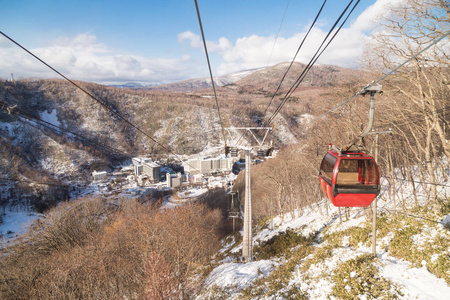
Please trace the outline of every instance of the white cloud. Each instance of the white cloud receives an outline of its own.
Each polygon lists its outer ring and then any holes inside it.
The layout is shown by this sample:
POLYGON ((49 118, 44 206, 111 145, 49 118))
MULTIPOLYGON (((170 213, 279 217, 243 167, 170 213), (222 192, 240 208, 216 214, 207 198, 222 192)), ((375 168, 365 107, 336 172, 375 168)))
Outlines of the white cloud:
MULTIPOLYGON (((289 37, 279 37, 272 53, 272 49, 275 42, 275 36, 262 36, 254 35, 238 38, 234 44, 229 41, 225 38, 221 38, 218 42, 208 41, 207 43, 209 52, 216 52, 221 56, 223 60, 218 67, 217 75, 221 75, 242 70, 267 66, 271 52, 270 65, 291 60, 296 52, 308 28, 304 28, 302 32, 296 34, 289 37)), ((341 30, 317 62, 319 64, 331 64, 343 67, 355 68, 359 66, 359 61, 364 49, 364 45, 368 40, 370 32, 376 24, 375 21, 386 12, 389 5, 394 5, 406 0, 379 0, 367 8, 356 20, 353 24, 347 26, 341 30)), ((324 28, 323 22, 320 26, 315 26, 310 33, 296 60, 304 63, 308 63, 325 37, 328 29, 324 28)), ((192 48, 198 48, 202 47, 200 36, 190 32, 185 32, 179 35, 179 41, 189 40, 192 48)))
MULTIPOLYGON (((186 40, 189 41, 190 46, 193 48, 197 49, 202 49, 204 48, 203 43, 201 36, 190 31, 188 31, 178 34, 178 42, 182 43, 186 40)), ((208 52, 214 52, 216 51, 221 52, 226 51, 232 48, 232 44, 227 38, 223 37, 222 37, 220 38, 219 38, 218 42, 210 41, 206 41, 207 45, 208 52)))
MULTIPOLYGON (((224 74, 240 70, 266 66, 275 41, 275 37, 265 37, 253 35, 253 36, 238 39, 233 47, 223 53, 224 62, 218 67, 218 74, 224 74)), ((332 64, 344 67, 357 67, 359 57, 363 50, 363 46, 367 37, 359 31, 354 30, 350 28, 341 30, 317 62, 319 64, 332 64)), ((299 33, 287 38, 278 38, 270 60, 271 65, 282 62, 292 60, 299 46, 306 33, 299 33)), ((308 63, 314 55, 327 33, 320 29, 314 28, 311 32, 299 53, 296 60, 304 63, 308 63)))
MULTIPOLYGON (((87 34, 81 34, 72 38, 62 37, 54 41, 48 46, 29 50, 44 61, 69 78, 87 81, 101 82, 121 82, 134 81, 150 83, 159 82, 163 83, 189 78, 189 72, 196 71, 196 67, 191 65, 192 59, 186 55, 180 58, 161 58, 153 59, 126 54, 120 55, 115 54, 103 44, 98 42, 96 36, 87 34)), ((8 78, 12 72, 16 78, 25 77, 33 77, 56 78, 58 75, 18 47, 11 47, 11 42, 0 38, 0 77, 8 78)))
POLYGON ((193 48, 201 48, 203 47, 202 42, 199 35, 195 34, 194 33, 190 31, 185 31, 187 32, 180 33, 178 36, 178 40, 180 43, 186 40, 190 41, 190 46, 193 48))
MULTIPOLYGON (((151 58, 126 54, 117 54, 106 45, 100 42, 94 34, 80 34, 74 37, 62 37, 53 41, 47 46, 29 50, 71 79, 100 82, 121 82, 134 81, 151 83, 158 82, 165 83, 195 77, 206 77, 206 64, 198 59, 203 55, 203 44, 201 36, 190 31, 186 31, 178 34, 178 43, 188 45, 189 49, 179 57, 173 58, 151 58), (189 53, 190 48, 196 50, 189 53)), ((241 37, 232 42, 224 36, 214 41, 207 41, 208 50, 211 54, 215 54, 212 64, 213 70, 215 76, 248 69, 261 67, 291 60, 308 29, 304 27, 300 32, 288 37, 279 37, 275 43, 275 36, 267 36, 253 35, 241 37)), ((352 24, 343 29, 318 61, 319 64, 332 64, 344 67, 357 67, 365 43, 377 17, 385 13, 387 6, 407 0, 378 0, 373 5, 368 7, 352 24)), ((9 77, 13 72, 16 78, 23 77, 59 77, 55 73, 36 60, 6 39, 0 36, 0 77, 9 77)), ((308 63, 327 33, 327 29, 321 25, 312 30, 297 58, 299 62, 308 63)))
POLYGON ((354 23, 352 24, 351 28, 355 30, 362 31, 373 29, 373 28, 380 17, 384 16, 388 12, 390 7, 395 6, 406 1, 407 0, 377 0, 374 4, 370 6, 360 15, 358 17, 354 23))

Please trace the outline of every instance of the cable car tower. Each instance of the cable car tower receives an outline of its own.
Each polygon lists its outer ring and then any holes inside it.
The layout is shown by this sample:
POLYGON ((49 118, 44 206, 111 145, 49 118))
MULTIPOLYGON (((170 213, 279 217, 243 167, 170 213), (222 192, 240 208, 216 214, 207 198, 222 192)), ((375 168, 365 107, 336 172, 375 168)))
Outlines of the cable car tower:
POLYGON ((252 261, 253 257, 252 228, 251 192, 251 181, 250 177, 251 165, 251 151, 255 148, 259 149, 263 148, 266 139, 269 132, 273 128, 269 127, 232 127, 228 128, 225 128, 229 135, 231 142, 227 145, 244 151, 245 155, 245 205, 244 209, 243 236, 243 243, 242 256, 244 260, 248 262, 252 261), (246 146, 242 146, 243 137, 246 133, 250 135, 253 142, 257 142, 246 146), (258 138, 257 131, 263 131, 265 132, 262 138, 258 138), (239 135, 238 139, 232 139, 232 137, 238 135, 239 135))

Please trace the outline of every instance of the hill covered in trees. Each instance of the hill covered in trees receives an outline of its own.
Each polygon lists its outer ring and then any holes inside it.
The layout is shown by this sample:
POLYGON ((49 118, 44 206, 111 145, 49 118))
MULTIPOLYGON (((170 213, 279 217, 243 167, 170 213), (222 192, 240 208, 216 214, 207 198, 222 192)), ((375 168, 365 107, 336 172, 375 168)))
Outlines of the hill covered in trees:
MULTIPOLYGON (((166 211, 139 203, 108 202, 101 198, 79 200, 56 207, 37 222, 23 239, 3 249, 0 283, 1 293, 7 298, 59 298, 68 293, 75 298, 161 297, 195 296, 240 297, 320 297, 312 290, 320 282, 315 266, 325 273, 324 278, 334 286, 325 297, 403 297, 405 291, 373 268, 380 260, 403 259, 448 282, 448 230, 443 221, 449 213, 448 186, 450 145, 448 108, 450 100, 448 38, 442 38, 449 32, 448 3, 438 0, 410 0, 389 12, 367 46, 365 70, 348 70, 330 66, 315 66, 291 97, 283 97, 305 65, 295 63, 285 82, 277 92, 278 83, 288 64, 281 64, 255 72, 239 81, 218 88, 217 93, 224 126, 261 126, 269 120, 274 134, 269 137, 280 152, 277 156, 254 167, 252 185, 254 221, 261 230, 255 238, 259 248, 255 251, 258 261, 271 260, 269 268, 264 263, 249 284, 238 286, 239 291, 231 295, 215 280, 221 264, 239 264, 240 235, 228 236, 221 248, 218 241, 229 233, 222 226, 224 221, 214 205, 187 206, 178 210, 166 211), (371 210, 353 209, 348 227, 336 228, 337 212, 323 201, 317 178, 320 162, 330 143, 341 147, 357 136, 367 122, 369 99, 357 94, 367 83, 380 80, 384 95, 376 95, 374 131, 392 131, 388 134, 370 134, 361 141, 370 154, 374 154, 378 137, 378 161, 384 190, 379 199, 389 204, 375 213, 381 214, 380 241, 384 257, 372 258, 367 255, 369 225, 363 218, 370 219, 371 210), (264 231, 268 225, 285 226, 277 219, 297 220, 309 215, 329 225, 299 221, 292 231, 264 231), (343 252, 352 258, 338 263, 333 257, 342 257, 343 252), (400 217, 396 214, 409 214, 417 217, 400 217), (206 295, 200 292, 203 286, 208 288, 206 295), (281 110, 275 114, 277 106, 283 102, 281 110), (33 263, 37 256, 41 264, 33 263), (214 253, 215 260, 207 262, 214 253)), ((147 154, 157 159, 172 159, 167 150, 185 157, 224 143, 213 92, 209 89, 181 93, 121 89, 80 82, 102 105, 69 83, 61 80, 0 80, 0 100, 6 104, 0 114, 1 205, 29 206, 44 211, 64 200, 73 186, 85 182, 91 169, 112 167, 126 159, 123 153, 132 155, 147 154), (33 118, 43 119, 73 133, 68 134, 33 122, 33 118), (127 119, 148 135, 141 133, 105 110, 105 106, 127 119), (10 112, 19 108, 27 117, 20 117, 10 112), (77 134, 87 139, 76 139, 77 134)), ((243 179, 239 177, 232 190, 243 192, 243 179)))

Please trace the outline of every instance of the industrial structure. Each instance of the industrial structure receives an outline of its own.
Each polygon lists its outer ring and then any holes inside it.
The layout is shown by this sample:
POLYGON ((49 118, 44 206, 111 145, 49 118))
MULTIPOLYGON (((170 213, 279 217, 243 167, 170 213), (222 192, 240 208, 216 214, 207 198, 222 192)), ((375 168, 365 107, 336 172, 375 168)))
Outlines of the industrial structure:
POLYGON ((252 213, 251 190, 251 151, 255 148, 259 150, 266 148, 264 144, 268 134, 273 129, 270 127, 233 127, 231 128, 226 128, 232 141, 231 148, 235 148, 240 150, 244 150, 245 156, 245 201, 244 212, 243 235, 243 239, 242 256, 244 260, 248 262, 253 260, 252 222, 252 213), (242 138, 247 132, 252 138, 253 145, 247 146, 243 146, 239 143, 243 140, 242 138), (241 134, 237 138, 233 139, 233 134, 241 134), (263 133, 263 135, 259 136, 258 132, 263 133))

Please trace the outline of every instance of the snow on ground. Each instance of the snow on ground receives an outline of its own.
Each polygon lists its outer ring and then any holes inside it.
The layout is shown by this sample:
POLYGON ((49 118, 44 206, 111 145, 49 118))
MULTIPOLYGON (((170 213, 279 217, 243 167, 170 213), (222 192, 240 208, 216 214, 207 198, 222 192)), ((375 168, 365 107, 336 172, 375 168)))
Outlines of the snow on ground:
POLYGON ((199 189, 191 189, 186 191, 178 192, 177 191, 177 196, 182 199, 189 199, 198 197, 207 192, 209 190, 206 188, 203 188, 199 189))
POLYGON ((25 211, 7 211, 3 219, 3 224, 0 225, 0 234, 7 238, 11 238, 17 235, 24 233, 26 230, 27 225, 31 224, 35 219, 39 218, 39 214, 33 212, 25 211))
POLYGON ((267 228, 260 231, 255 235, 253 239, 255 244, 261 242, 268 240, 281 232, 291 229, 296 229, 304 227, 303 232, 302 230, 303 235, 307 236, 317 231, 326 226, 326 224, 332 220, 332 217, 325 217, 322 215, 318 216, 318 214, 311 212, 313 211, 307 210, 301 217, 297 217, 293 218, 289 215, 287 215, 282 218, 278 216, 273 219, 273 223, 267 228))
POLYGON ((450 299, 450 288, 443 278, 438 278, 429 272, 425 267, 419 268, 411 268, 410 263, 395 258, 390 256, 386 253, 385 253, 380 256, 382 265, 383 265, 380 271, 381 275, 390 279, 401 286, 405 299, 421 299, 425 300, 446 299, 450 299))
POLYGON ((187 191, 180 192, 176 193, 178 198, 175 198, 169 195, 165 196, 164 199, 161 209, 168 209, 177 207, 186 203, 194 201, 195 199, 208 191, 208 189, 206 188, 202 188, 200 189, 191 189, 187 191))
POLYGON ((447 227, 450 223, 450 214, 446 216, 442 221, 442 223, 447 225, 447 227))
POLYGON ((314 116, 310 114, 306 113, 301 115, 297 118, 297 122, 301 125, 303 125, 309 122, 314 119, 314 116))
POLYGON ((170 196, 165 196, 164 199, 163 203, 161 207, 161 209, 170 209, 175 208, 183 204, 181 203, 175 203, 170 201, 170 196))
POLYGON ((18 122, 2 123, 0 121, 1 129, 8 133, 8 136, 13 136, 14 134, 14 130, 18 125, 19 124, 18 122))
MULTIPOLYGON (((395 258, 384 252, 378 256, 380 265, 378 266, 378 270, 381 276, 389 279, 400 287, 405 299, 450 299, 450 288, 442 278, 438 278, 432 274, 424 267, 419 269, 415 268, 411 268, 410 263, 395 258)), ((341 248, 333 251, 332 257, 317 265, 311 265, 307 273, 309 279, 305 279, 304 273, 297 269, 293 277, 289 283, 289 286, 294 285, 299 286, 301 290, 307 292, 311 299, 327 299, 332 290, 333 284, 326 279, 322 274, 329 274, 342 263, 361 255, 371 253, 371 250, 367 247, 360 247, 355 249, 349 248, 341 248)))
MULTIPOLYGON (((402 299, 450 299, 450 287, 444 279, 438 278, 427 270, 425 265, 421 268, 413 268, 409 262, 390 256, 387 247, 394 237, 394 231, 381 238, 377 239, 377 252, 378 258, 376 265, 380 276, 387 279, 396 284, 403 294, 402 299)), ((317 207, 305 210, 303 214, 291 216, 287 214, 282 217, 278 216, 268 223, 268 228, 254 230, 254 246, 282 232, 291 229, 301 232, 305 236, 315 233, 319 233, 326 229, 328 233, 345 230, 349 228, 361 226, 363 222, 367 221, 363 209, 359 208, 350 209, 350 218, 342 217, 344 223, 340 224, 337 208, 324 202, 320 205, 328 205, 328 214, 324 213, 326 208, 322 206, 322 214, 317 207)), ((330 275, 344 262, 362 255, 372 253, 371 245, 359 243, 355 246, 350 246, 349 237, 344 237, 341 246, 332 250, 332 255, 319 263, 311 265, 306 272, 297 266, 289 282, 282 290, 288 290, 294 286, 299 288, 308 295, 309 299, 329 299, 334 285, 330 280, 330 275)), ((206 288, 210 290, 215 286, 222 288, 233 288, 229 298, 239 298, 239 289, 245 288, 252 285, 255 279, 262 276, 266 277, 281 264, 279 258, 243 263, 237 262, 234 256, 242 251, 242 244, 235 244, 234 240, 224 244, 223 248, 219 251, 222 255, 228 251, 232 256, 226 257, 220 261, 218 266, 211 273, 205 282, 206 288)), ((448 231, 443 225, 450 222, 450 214, 442 218, 441 225, 433 226, 424 224, 421 233, 412 237, 414 245, 420 250, 421 246, 428 244, 438 235, 444 236, 448 235, 448 231)), ((398 181, 397 186, 397 205, 401 198, 408 204, 414 204, 415 200, 411 194, 413 189, 409 183, 398 181)), ((382 198, 378 202, 379 213, 388 210, 395 209, 393 200, 388 198, 386 188, 382 198)), ((418 193, 418 201, 426 201, 425 185, 415 185, 418 193)), ((438 193, 444 197, 449 193, 449 187, 440 187, 438 193)), ((315 247, 319 248, 327 245, 320 242, 321 233, 319 235, 315 247)), ((277 296, 272 297, 268 296, 264 299, 278 299, 277 296)), ((315 255, 312 254, 306 257, 303 262, 315 255)))
POLYGON ((209 277, 205 283, 210 287, 217 286, 223 288, 236 286, 241 289, 246 288, 252 281, 261 276, 267 276, 276 264, 270 260, 262 260, 246 263, 225 263, 214 269, 209 277))
POLYGON ((58 119, 56 113, 57 112, 56 109, 54 109, 49 113, 46 111, 45 111, 39 115, 42 120, 57 126, 61 127, 61 124, 58 119))
POLYGON ((287 145, 299 143, 295 136, 291 131, 286 119, 279 114, 278 114, 275 119, 274 118, 275 123, 274 127, 276 128, 275 130, 279 139, 280 139, 283 144, 287 145))

